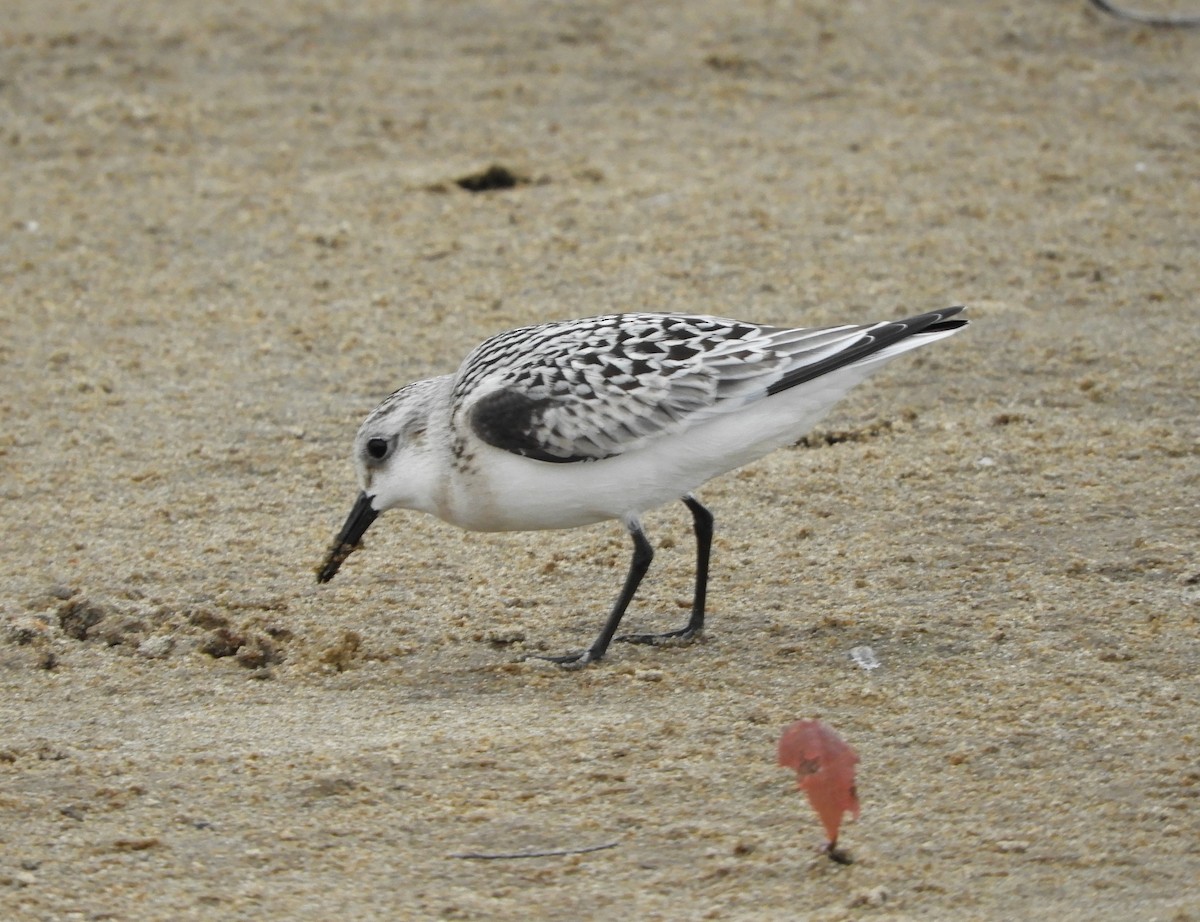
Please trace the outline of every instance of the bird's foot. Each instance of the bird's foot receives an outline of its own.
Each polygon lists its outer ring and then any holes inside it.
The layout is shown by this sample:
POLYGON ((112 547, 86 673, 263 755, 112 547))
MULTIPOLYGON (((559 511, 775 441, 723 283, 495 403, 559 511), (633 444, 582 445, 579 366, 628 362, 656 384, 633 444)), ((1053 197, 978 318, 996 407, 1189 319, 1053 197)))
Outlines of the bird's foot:
POLYGON ((552 663, 567 669, 579 669, 595 661, 591 649, 583 651, 556 656, 549 656, 533 654, 528 654, 522 657, 522 661, 537 660, 552 663))
POLYGON ((622 635, 614 638, 615 641, 637 644, 660 645, 686 643, 703 636, 703 630, 688 626, 672 631, 658 633, 647 633, 622 635))

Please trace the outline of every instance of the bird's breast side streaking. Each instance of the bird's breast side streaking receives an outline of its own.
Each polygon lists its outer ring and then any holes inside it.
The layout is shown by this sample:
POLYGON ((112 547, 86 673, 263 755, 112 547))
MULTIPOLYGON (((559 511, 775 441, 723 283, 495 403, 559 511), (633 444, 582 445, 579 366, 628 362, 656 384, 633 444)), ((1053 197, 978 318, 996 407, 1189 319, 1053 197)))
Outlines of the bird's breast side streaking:
POLYGON ((393 393, 364 420, 355 440, 354 457, 362 492, 317 574, 322 583, 332 578, 379 513, 396 506, 426 512, 461 527, 474 530, 527 530, 574 527, 611 519, 623 521, 635 544, 629 575, 600 635, 588 650, 551 660, 578 665, 600 659, 613 639, 646 642, 701 633, 713 516, 690 494, 705 482, 799 439, 851 388, 899 354, 951 335, 966 325, 958 306, 894 322, 814 328, 778 328, 709 316, 644 313, 616 314, 514 329, 489 338, 469 354, 456 373, 413 383, 393 393), (692 512, 698 544, 696 592, 689 624, 668 634, 615 637, 616 629, 654 554, 640 523, 645 510, 681 498, 692 512))

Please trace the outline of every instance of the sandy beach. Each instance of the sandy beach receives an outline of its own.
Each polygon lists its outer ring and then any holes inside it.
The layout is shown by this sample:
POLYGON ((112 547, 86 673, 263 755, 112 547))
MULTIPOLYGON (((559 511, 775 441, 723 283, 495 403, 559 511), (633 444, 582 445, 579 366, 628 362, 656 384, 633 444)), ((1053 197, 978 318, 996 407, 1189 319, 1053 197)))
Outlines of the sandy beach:
MULTIPOLYGON (((1200 527, 1200 314, 1200 31, 1125 24, 1077 2, 939 4, 882 2, 502 3, 9 0, 0 32, 1 185, 0 390, 4 576, 0 590, 0 917, 13 920, 469 919, 498 920, 1200 920, 1200 527), (619 311, 705 312, 787 327, 884 320, 965 303, 968 330, 897 361, 847 398, 809 439, 708 484, 699 495, 717 517, 707 634, 701 642, 660 648, 615 644, 605 662, 574 672, 521 658, 586 646, 599 628, 628 566, 629 538, 617 522, 557 533, 472 534, 414 513, 387 512, 334 581, 319 587, 313 574, 358 491, 349 454, 358 422, 386 394, 410 380, 453 371, 475 343, 512 326, 619 311), (841 830, 848 865, 820 856, 821 825, 774 752, 782 728, 803 717, 823 719, 856 747, 862 816, 841 830), (472 192, 459 183, 498 165, 512 187, 472 192), (866 645, 880 665, 864 670, 849 653, 866 645)), ((626 620, 632 631, 674 628, 688 615, 694 552, 688 511, 676 503, 645 518, 658 557, 626 620)))

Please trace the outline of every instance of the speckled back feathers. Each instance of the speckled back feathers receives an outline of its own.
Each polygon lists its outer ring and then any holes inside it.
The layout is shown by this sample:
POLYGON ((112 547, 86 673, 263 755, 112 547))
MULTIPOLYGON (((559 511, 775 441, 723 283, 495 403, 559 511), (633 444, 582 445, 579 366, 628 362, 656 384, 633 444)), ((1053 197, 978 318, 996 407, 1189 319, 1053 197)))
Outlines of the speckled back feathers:
POLYGON ((477 436, 496 447, 540 460, 565 462, 603 459, 635 448, 649 439, 667 435, 711 415, 731 411, 767 393, 767 387, 807 355, 819 353, 866 328, 845 326, 818 330, 785 330, 715 317, 640 313, 609 315, 507 331, 484 342, 469 355, 460 368, 454 382, 455 430, 467 420, 477 436))

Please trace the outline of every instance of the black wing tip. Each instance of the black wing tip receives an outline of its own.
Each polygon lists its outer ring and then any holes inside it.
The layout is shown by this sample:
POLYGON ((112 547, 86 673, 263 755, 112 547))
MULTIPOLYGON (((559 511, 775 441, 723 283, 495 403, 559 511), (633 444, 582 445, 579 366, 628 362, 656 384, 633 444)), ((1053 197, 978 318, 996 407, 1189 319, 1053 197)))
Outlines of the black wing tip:
POLYGON ((868 336, 877 337, 882 334, 886 344, 913 336, 950 332, 968 325, 969 321, 963 318, 953 319, 965 309, 965 305, 957 305, 924 313, 893 322, 880 324, 873 330, 868 331, 868 336))
POLYGON ((880 323, 863 331, 861 337, 844 349, 820 361, 787 374, 766 389, 766 394, 770 396, 866 358, 902 340, 916 336, 952 332, 968 324, 965 319, 951 319, 964 310, 965 306, 957 305, 899 320, 880 323))
POLYGON ((924 313, 897 322, 912 332, 907 335, 913 335, 920 333, 941 332, 961 328, 970 322, 964 318, 950 320, 966 309, 965 305, 957 305, 924 313))

